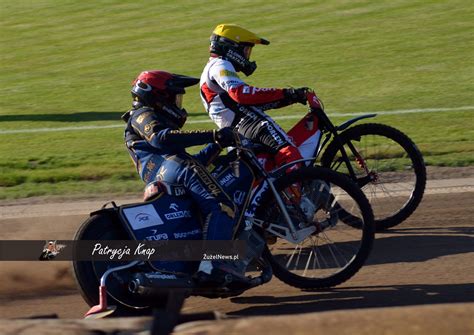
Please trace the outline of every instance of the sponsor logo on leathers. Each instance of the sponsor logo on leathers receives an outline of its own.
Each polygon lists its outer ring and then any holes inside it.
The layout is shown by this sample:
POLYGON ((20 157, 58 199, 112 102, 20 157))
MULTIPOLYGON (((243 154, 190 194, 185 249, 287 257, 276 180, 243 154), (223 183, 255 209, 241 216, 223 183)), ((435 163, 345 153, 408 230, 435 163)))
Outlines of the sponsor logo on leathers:
POLYGON ((168 240, 169 238, 167 233, 163 233, 157 234, 158 231, 156 229, 152 229, 151 231, 153 235, 147 236, 146 235, 145 239, 151 241, 168 240))
POLYGON ((229 173, 230 174, 227 174, 222 178, 219 180, 219 184, 222 186, 226 187, 230 185, 231 184, 235 181, 235 178, 233 174, 229 173))
POLYGON ((255 94, 259 92, 263 92, 274 91, 277 89, 273 88, 261 88, 245 85, 242 89, 242 93, 247 94, 255 94))
POLYGON ((267 121, 262 121, 261 124, 262 127, 266 127, 273 138, 277 143, 277 144, 281 145, 286 144, 286 143, 285 139, 282 138, 278 132, 272 125, 272 124, 267 121))
POLYGON ((175 203, 171 203, 169 207, 170 209, 174 210, 174 212, 166 213, 164 215, 167 220, 173 220, 183 218, 190 218, 191 216, 191 212, 188 210, 183 210, 179 211, 179 206, 175 203))
POLYGON ((173 234, 175 239, 184 239, 188 237, 193 235, 197 235, 201 233, 201 230, 199 229, 195 229, 195 230, 184 232, 178 232, 173 234))

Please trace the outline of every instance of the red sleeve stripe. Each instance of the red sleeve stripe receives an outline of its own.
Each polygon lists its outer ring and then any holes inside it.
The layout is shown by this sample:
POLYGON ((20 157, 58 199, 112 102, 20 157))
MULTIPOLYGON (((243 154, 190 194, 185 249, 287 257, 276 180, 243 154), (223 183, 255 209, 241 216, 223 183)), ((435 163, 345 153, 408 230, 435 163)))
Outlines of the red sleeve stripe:
POLYGON ((214 98, 217 94, 217 93, 213 91, 208 87, 207 83, 204 83, 201 87, 201 91, 204 98, 208 104, 211 103, 214 98))
POLYGON ((263 104, 273 102, 280 100, 284 98, 283 89, 267 88, 259 88, 251 86, 245 85, 239 85, 241 86, 230 88, 228 91, 229 96, 236 102, 241 104, 250 105, 263 104))

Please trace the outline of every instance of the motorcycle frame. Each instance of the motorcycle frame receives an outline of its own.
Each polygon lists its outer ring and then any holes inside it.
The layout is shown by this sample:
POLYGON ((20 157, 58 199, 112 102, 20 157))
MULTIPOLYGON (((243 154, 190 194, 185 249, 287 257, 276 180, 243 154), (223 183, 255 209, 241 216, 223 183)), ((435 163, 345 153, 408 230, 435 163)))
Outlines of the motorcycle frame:
POLYGON ((283 201, 275 186, 274 181, 289 167, 301 162, 314 160, 312 159, 314 158, 302 159, 291 162, 269 172, 267 172, 258 159, 254 152, 250 149, 243 146, 240 140, 238 140, 236 145, 237 157, 246 157, 246 160, 249 161, 250 165, 256 168, 257 175, 258 175, 263 179, 259 186, 253 192, 250 198, 251 200, 246 208, 243 208, 244 213, 244 221, 249 222, 263 228, 260 220, 253 218, 253 213, 249 216, 247 215, 249 207, 259 208, 261 198, 257 196, 258 192, 264 189, 266 183, 273 195, 288 227, 289 228, 275 224, 270 224, 273 226, 277 226, 281 230, 287 232, 287 234, 282 234, 272 230, 272 233, 293 243, 298 243, 305 239, 309 235, 316 231, 316 227, 310 227, 297 230, 289 214, 283 201))
MULTIPOLYGON (((277 225, 279 224, 270 224, 276 226, 280 230, 287 231, 287 235, 276 232, 271 232, 276 235, 287 240, 292 243, 298 243, 316 230, 316 228, 312 227, 301 229, 297 229, 293 223, 283 201, 274 184, 275 180, 290 166, 306 161, 312 161, 314 157, 291 162, 269 172, 267 172, 251 149, 244 146, 239 139, 236 146, 237 154, 237 159, 234 163, 243 158, 254 168, 254 171, 261 180, 258 187, 253 190, 249 198, 242 209, 243 214, 243 218, 236 229, 237 232, 247 222, 262 227, 262 221, 253 218, 253 215, 247 216, 246 214, 251 206, 258 207, 262 199, 256 196, 256 193, 267 185, 274 197, 288 227, 277 225)), ((91 213, 90 215, 94 215, 104 211, 110 211, 115 212, 118 220, 131 240, 135 240, 135 238, 130 232, 127 224, 120 213, 121 206, 117 206, 114 201, 104 204, 100 210, 91 213), (110 203, 113 207, 107 207, 110 203)), ((153 265, 147 261, 153 270, 153 265)))

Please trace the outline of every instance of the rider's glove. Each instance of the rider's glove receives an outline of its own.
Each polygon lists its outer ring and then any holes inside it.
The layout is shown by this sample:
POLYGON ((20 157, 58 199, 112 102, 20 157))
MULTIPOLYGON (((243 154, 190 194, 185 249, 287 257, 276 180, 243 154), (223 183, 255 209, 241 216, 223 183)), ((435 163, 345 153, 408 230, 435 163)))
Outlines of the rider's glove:
POLYGON ((284 89, 284 95, 286 100, 291 104, 296 103, 300 103, 306 105, 307 103, 306 94, 309 88, 305 87, 301 87, 303 88, 290 88, 284 89))
POLYGON ((218 144, 223 148, 231 146, 235 144, 236 140, 234 132, 231 127, 226 127, 218 130, 214 130, 214 134, 213 135, 214 141, 218 144))

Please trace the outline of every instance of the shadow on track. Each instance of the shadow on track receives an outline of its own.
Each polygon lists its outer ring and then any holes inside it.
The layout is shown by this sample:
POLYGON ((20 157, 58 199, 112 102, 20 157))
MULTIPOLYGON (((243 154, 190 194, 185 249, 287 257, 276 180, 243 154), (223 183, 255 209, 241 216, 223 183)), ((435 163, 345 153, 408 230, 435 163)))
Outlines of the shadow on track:
MULTIPOLYGON (((448 228, 412 228, 392 230, 384 234, 378 234, 374 243, 374 247, 365 265, 374 265, 395 263, 402 262, 422 262, 444 256, 454 255, 474 252, 474 227, 450 227, 448 228), (393 236, 383 236, 389 234, 393 236)), ((276 258, 280 264, 286 264, 288 257, 293 253, 293 247, 285 253, 277 255, 276 258)), ((339 248, 352 247, 349 241, 346 246, 342 243, 338 243, 339 248)), ((300 270, 304 270, 305 266, 304 261, 296 267, 300 270)))
MULTIPOLYGON (((468 227, 460 228, 453 228, 443 229, 443 231, 431 230, 424 228, 418 235, 412 231, 407 232, 409 235, 382 237, 379 234, 374 244, 374 248, 370 255, 366 265, 386 264, 402 262, 422 262, 440 257, 474 252, 474 236, 468 236, 473 234, 473 228, 468 227)), ((400 234, 400 231, 393 231, 390 233, 400 234)))
POLYGON ((474 285, 470 284, 446 285, 406 285, 384 286, 350 287, 352 288, 320 290, 316 293, 292 296, 280 297, 267 296, 239 297, 230 300, 235 304, 253 304, 254 306, 228 313, 229 315, 240 316, 273 315, 306 313, 324 311, 348 309, 389 307, 431 304, 470 302, 474 302, 474 285))
MULTIPOLYGON (((231 298, 232 302, 237 304, 254 305, 228 314, 238 316, 292 314, 347 309, 388 307, 433 304, 474 302, 474 284, 468 284, 426 284, 375 286, 366 286, 307 291, 301 295, 281 296, 277 297, 268 295, 260 296, 231 298)), ((407 228, 390 230, 386 233, 378 234, 372 252, 365 266, 410 262, 423 262, 442 257, 470 253, 474 253, 474 227, 424 227, 422 228, 407 228)), ((304 263, 301 268, 304 269, 304 263)))

